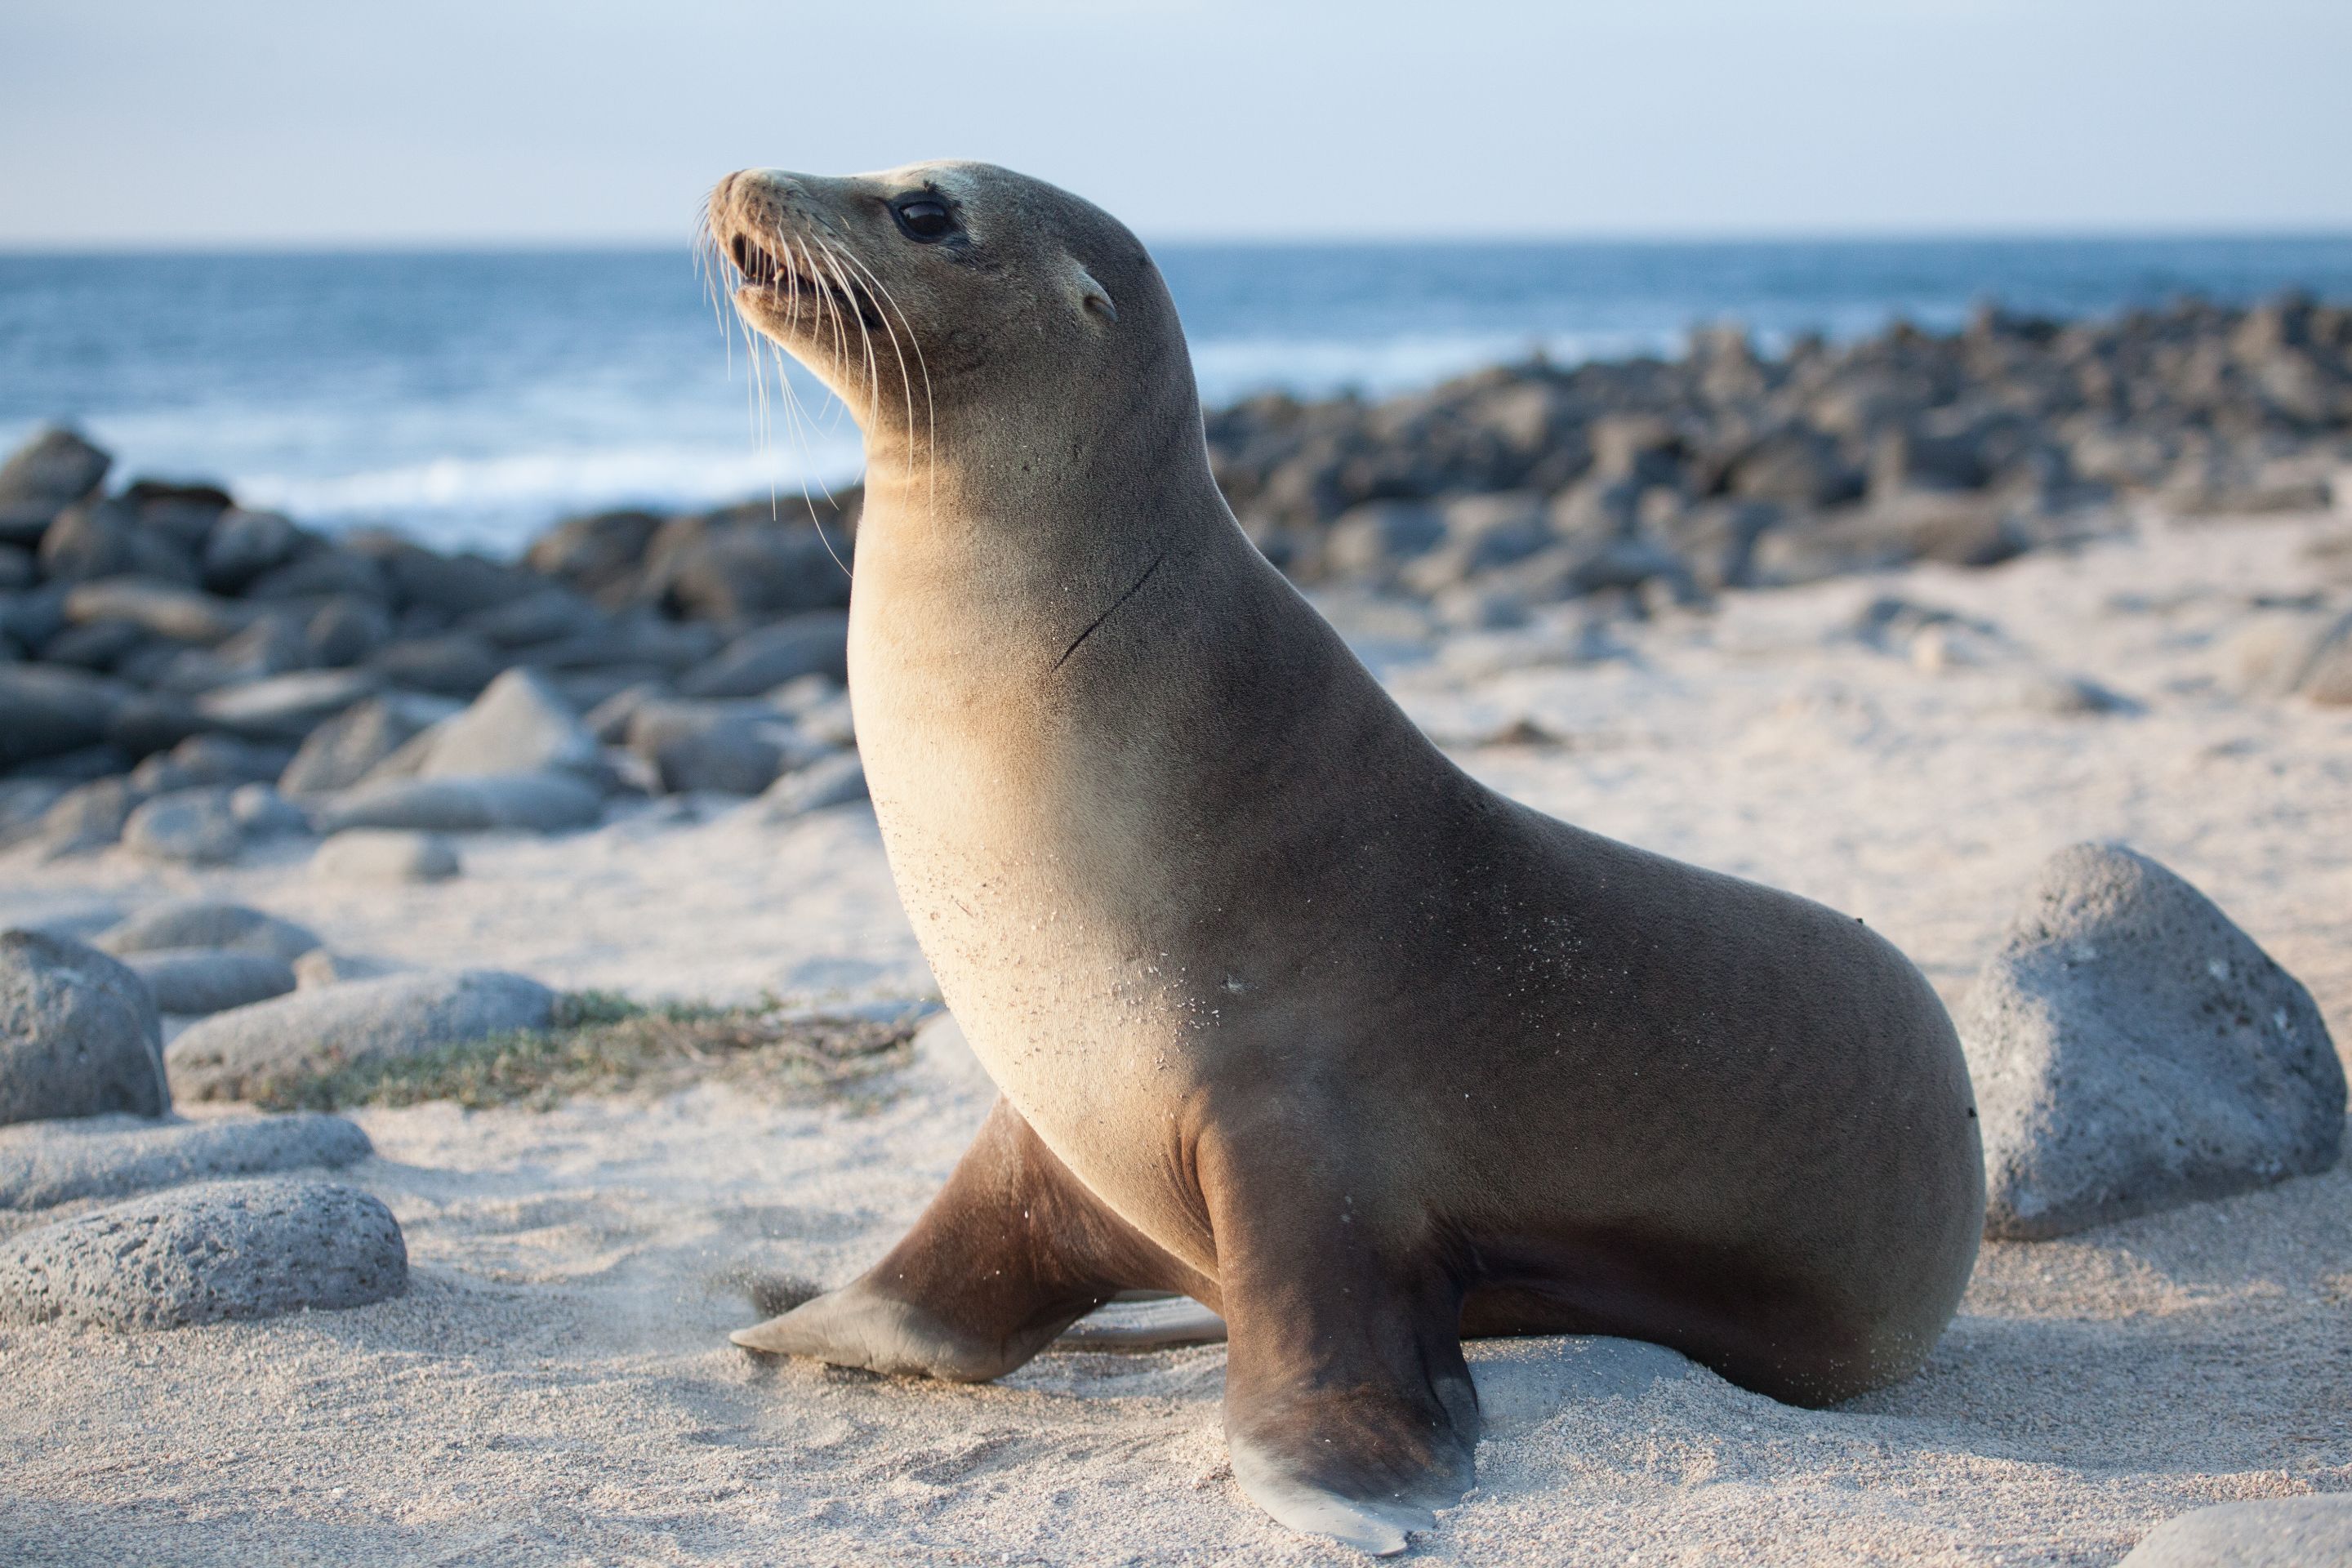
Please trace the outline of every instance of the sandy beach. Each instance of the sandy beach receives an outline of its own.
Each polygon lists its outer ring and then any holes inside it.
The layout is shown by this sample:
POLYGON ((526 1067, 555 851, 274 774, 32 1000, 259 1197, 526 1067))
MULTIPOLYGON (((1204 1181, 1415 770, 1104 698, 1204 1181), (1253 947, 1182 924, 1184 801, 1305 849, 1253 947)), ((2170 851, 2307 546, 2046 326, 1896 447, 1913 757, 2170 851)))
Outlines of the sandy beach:
MULTIPOLYGON (((1048 1354, 994 1386, 952 1387, 754 1359, 724 1338, 754 1317, 747 1279, 839 1283, 877 1257, 921 1207, 975 1128, 993 1091, 949 1032, 929 1033, 913 1067, 818 1104, 709 1082, 663 1096, 466 1111, 446 1103, 355 1110, 378 1154, 345 1173, 397 1215, 414 1268, 405 1296, 366 1308, 137 1336, 58 1327, 0 1330, 0 1555, 26 1563, 1152 1563, 1360 1560, 1276 1527, 1234 1487, 1219 1428, 1223 1350, 1048 1354)), ((2046 856, 2080 839, 2122 840, 2194 881, 2313 992, 2340 1047, 2352 1041, 2352 710, 2239 694, 2231 642, 2277 605, 2346 604, 2307 551, 2347 523, 2306 514, 2252 521, 2142 521, 2127 535, 1976 571, 1931 565, 1724 596, 1717 609, 1591 624, 1573 602, 1508 631, 1444 631, 1415 606, 1338 595, 1322 603, 1421 725, 1481 779, 1540 808, 1635 844, 1807 894, 1868 921, 1957 999, 2046 856), (2124 699, 2120 711, 2081 711, 2080 679, 2124 699), (1947 616, 1871 612, 1890 597, 1947 616)), ((1608 1340, 1494 1342, 1472 1352, 1489 1420, 1475 1490, 1414 1546, 1430 1562, 2112 1563, 2159 1521, 2210 1501, 2352 1489, 2352 1176, 2330 1173, 2042 1243, 1987 1243, 1962 1312, 1920 1376, 1833 1411, 1799 1411, 1738 1390, 1668 1352, 1608 1340)), ((735 798, 688 795, 613 807, 606 825, 581 835, 469 835, 454 881, 364 888, 313 877, 303 844, 264 847, 224 868, 163 868, 121 850, 50 860, 23 847, 0 858, 0 921, 86 931, 155 901, 202 891, 304 922, 337 950, 423 965, 485 964, 646 1000, 917 1001, 931 991, 863 803, 778 822, 735 798)), ((0 1216, 10 1231, 74 1209, 0 1216)))

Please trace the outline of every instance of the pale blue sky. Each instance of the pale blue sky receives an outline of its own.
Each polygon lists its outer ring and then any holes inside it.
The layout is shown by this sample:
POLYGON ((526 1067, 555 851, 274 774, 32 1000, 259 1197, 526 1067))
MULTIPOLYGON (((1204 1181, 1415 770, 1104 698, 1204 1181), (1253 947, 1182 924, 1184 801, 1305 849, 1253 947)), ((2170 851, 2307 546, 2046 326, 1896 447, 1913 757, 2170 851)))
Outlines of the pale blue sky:
POLYGON ((843 173, 929 156, 989 157, 1058 181, 1106 205, 1148 236, 1679 235, 2352 228, 2352 0, 1629 0, 1618 5, 1313 0, 978 0, 615 4, 608 0, 415 0, 365 5, 315 0, 7 0, 0 7, 0 244, 677 241, 711 180, 748 163, 843 173))

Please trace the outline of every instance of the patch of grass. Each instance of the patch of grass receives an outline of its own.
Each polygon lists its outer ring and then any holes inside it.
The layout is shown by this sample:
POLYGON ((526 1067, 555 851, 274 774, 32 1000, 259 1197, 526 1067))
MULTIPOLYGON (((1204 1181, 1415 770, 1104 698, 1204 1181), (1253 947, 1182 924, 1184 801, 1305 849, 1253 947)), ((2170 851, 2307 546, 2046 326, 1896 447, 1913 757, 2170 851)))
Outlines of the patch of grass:
POLYGON ((259 1086, 249 1097, 267 1110, 330 1110, 360 1105, 402 1106, 445 1100, 472 1110, 516 1103, 543 1110, 572 1095, 622 1093, 658 1094, 712 1078, 733 1082, 783 1100, 843 1097, 863 1080, 908 1062, 917 1018, 888 1021, 789 1014, 772 998, 751 1007, 719 1007, 676 1004, 647 1007, 609 992, 579 992, 562 997, 550 1028, 495 1036, 402 1057, 348 1062, 259 1086))

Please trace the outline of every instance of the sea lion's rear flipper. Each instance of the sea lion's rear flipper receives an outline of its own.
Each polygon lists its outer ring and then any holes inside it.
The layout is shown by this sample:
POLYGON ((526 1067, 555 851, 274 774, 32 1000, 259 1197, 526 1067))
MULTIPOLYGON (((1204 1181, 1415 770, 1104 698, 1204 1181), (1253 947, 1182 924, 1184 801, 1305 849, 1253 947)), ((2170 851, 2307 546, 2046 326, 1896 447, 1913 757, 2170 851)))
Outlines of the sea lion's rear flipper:
POLYGON ((857 1280, 730 1337, 744 1348, 894 1373, 984 1382, 1021 1365, 1073 1322, 1129 1286, 1185 1290, 1200 1281, 1087 1193, 1002 1098, 976 1139, 917 1224, 881 1261, 857 1280))
MULTIPOLYGON (((1252 1500, 1294 1530, 1326 1535, 1377 1556, 1405 1550, 1405 1531, 1433 1528, 1434 1509, 1452 1505, 1472 1486, 1479 1408, 1459 1338, 1460 1291, 1436 1269, 1388 1254, 1337 1192, 1327 1205, 1301 1199, 1295 1171, 1277 1215, 1219 1215, 1217 1241, 1229 1339, 1225 1423, 1234 1477, 1252 1500)), ((1259 1204, 1281 1189, 1262 1182, 1244 1190, 1259 1204)), ((1228 1207, 1235 1184, 1227 1182, 1212 1205, 1228 1207)))

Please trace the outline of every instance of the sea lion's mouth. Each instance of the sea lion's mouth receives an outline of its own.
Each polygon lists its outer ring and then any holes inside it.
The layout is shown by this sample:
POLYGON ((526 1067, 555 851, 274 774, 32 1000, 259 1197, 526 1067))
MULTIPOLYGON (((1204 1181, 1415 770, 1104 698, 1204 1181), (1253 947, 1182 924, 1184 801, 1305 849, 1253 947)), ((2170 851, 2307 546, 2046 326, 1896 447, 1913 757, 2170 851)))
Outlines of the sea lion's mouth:
POLYGON ((802 262, 791 248, 780 247, 781 255, 747 234, 736 234, 726 251, 737 274, 740 288, 765 296, 765 303, 791 310, 804 301, 813 308, 825 299, 856 316, 870 328, 882 329, 883 322, 862 289, 845 286, 813 262, 802 262))

